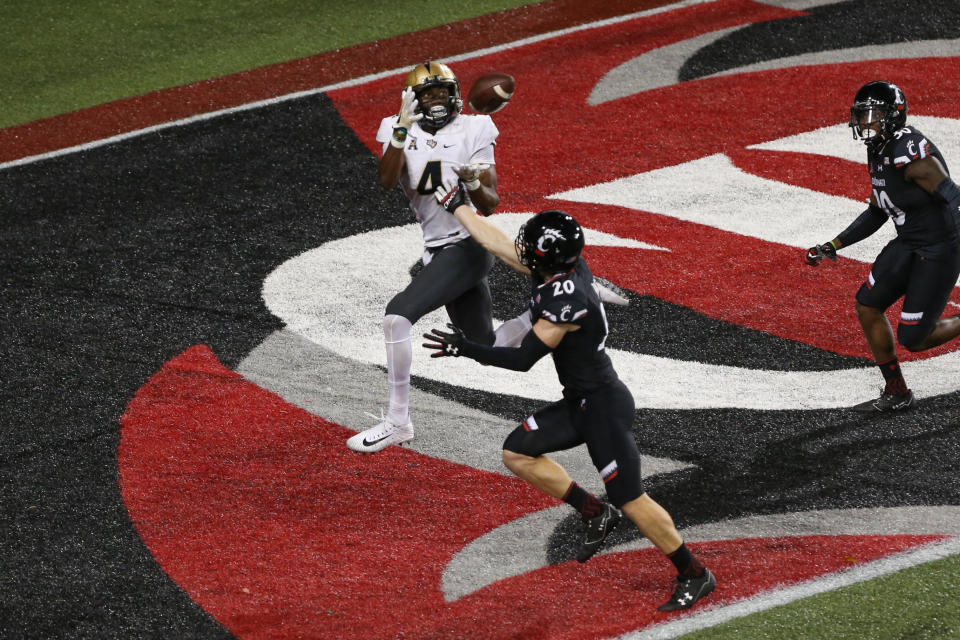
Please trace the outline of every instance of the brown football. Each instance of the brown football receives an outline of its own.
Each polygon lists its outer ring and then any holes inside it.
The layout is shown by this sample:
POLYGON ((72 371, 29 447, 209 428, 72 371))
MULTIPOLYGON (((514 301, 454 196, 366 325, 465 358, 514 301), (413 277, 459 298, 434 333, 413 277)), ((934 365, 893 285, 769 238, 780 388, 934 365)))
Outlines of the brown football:
POLYGON ((515 79, 508 74, 495 72, 482 75, 473 83, 468 94, 467 103, 470 109, 479 113, 490 114, 494 113, 506 106, 513 95, 515 90, 515 79))

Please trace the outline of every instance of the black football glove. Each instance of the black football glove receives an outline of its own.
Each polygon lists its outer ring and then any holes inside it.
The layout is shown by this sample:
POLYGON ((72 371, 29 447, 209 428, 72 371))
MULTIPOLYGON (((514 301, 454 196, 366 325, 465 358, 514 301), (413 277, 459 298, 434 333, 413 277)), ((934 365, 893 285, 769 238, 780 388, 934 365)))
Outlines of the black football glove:
POLYGON ((457 327, 451 323, 447 323, 447 327, 451 329, 453 333, 447 333, 433 328, 430 333, 423 334, 424 338, 433 341, 430 343, 425 343, 421 346, 425 348, 434 350, 430 357, 443 357, 447 356, 460 357, 462 345, 466 339, 464 333, 457 327))
POLYGON ((835 262, 837 259, 837 254, 836 249, 832 243, 827 243, 812 247, 806 252, 806 263, 811 266, 817 266, 825 257, 835 262))
POLYGON ((435 197, 439 204, 445 208, 448 212, 452 213, 461 205, 465 204, 466 198, 466 191, 461 182, 451 177, 442 184, 437 186, 435 192, 435 197))

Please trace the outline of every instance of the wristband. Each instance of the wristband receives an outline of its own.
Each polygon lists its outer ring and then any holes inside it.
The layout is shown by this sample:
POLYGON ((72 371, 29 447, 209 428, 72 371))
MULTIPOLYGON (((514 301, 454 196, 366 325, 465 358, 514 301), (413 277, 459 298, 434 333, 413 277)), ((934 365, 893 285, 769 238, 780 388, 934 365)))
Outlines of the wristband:
POLYGON ((390 143, 393 147, 400 149, 404 147, 407 134, 407 129, 403 127, 393 127, 393 134, 390 143))
POLYGON ((463 183, 468 191, 474 191, 480 187, 480 181, 478 177, 468 182, 463 183))

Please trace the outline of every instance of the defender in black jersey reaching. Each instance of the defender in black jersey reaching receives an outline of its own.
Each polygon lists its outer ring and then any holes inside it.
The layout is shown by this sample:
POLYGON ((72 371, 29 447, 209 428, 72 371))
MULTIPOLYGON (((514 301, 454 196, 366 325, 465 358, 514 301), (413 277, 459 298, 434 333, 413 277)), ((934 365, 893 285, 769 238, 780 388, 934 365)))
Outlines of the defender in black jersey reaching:
POLYGON ((906 125, 907 101, 901 89, 892 83, 877 81, 864 85, 855 95, 849 122, 855 139, 863 139, 867 147, 867 161, 873 189, 868 208, 832 241, 808 249, 806 259, 811 266, 817 266, 825 257, 835 261, 837 250, 866 238, 879 229, 889 217, 893 221, 898 235, 879 254, 865 282, 856 295, 856 310, 867 341, 886 382, 881 396, 852 407, 857 411, 884 412, 908 409, 914 404, 914 396, 904 380, 897 357, 893 330, 884 312, 899 298, 905 298, 896 337, 898 342, 909 351, 918 352, 940 345, 960 335, 960 316, 941 318, 960 271, 960 189, 949 176, 947 165, 936 146, 919 131, 906 125))
POLYGON ((514 269, 532 275, 533 285, 529 306, 533 325, 518 347, 489 346, 467 339, 459 328, 450 324, 451 332, 435 330, 423 336, 430 341, 422 346, 434 350, 433 357, 464 356, 488 365, 524 371, 550 352, 563 388, 563 399, 536 411, 509 435, 503 445, 503 463, 517 476, 547 494, 567 502, 579 512, 587 527, 577 558, 582 563, 594 555, 622 518, 621 509, 653 544, 670 558, 678 571, 677 586, 671 598, 658 608, 668 611, 688 608, 715 589, 716 579, 686 547, 669 514, 642 489, 640 456, 632 431, 635 407, 632 395, 618 377, 605 350, 608 328, 604 307, 590 269, 580 255, 585 240, 579 224, 565 212, 554 210, 540 212, 523 225, 515 243, 467 206, 456 206, 457 185, 446 184, 437 194, 479 243, 514 269), (610 503, 601 500, 574 482, 563 467, 543 454, 571 448, 584 443, 604 482, 610 503))

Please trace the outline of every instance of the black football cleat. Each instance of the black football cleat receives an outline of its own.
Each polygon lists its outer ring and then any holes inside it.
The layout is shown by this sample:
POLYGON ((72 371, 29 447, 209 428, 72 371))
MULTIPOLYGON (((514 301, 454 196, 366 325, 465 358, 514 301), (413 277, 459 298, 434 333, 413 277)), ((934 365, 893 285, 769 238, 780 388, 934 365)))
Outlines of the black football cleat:
POLYGON ((879 398, 858 404, 850 408, 851 411, 867 413, 883 413, 908 410, 912 408, 915 404, 915 399, 911 390, 904 394, 894 394, 883 392, 879 398))
POLYGON ((583 563, 590 559, 601 547, 609 535, 616 527, 622 518, 621 512, 610 504, 604 502, 604 509, 601 514, 586 521, 586 529, 583 542, 577 554, 577 561, 583 563))
POLYGON ((670 599, 658 607, 658 611, 672 611, 689 609, 697 602, 712 592, 716 586, 716 579, 709 570, 705 568, 703 576, 696 578, 678 576, 676 589, 670 599))

